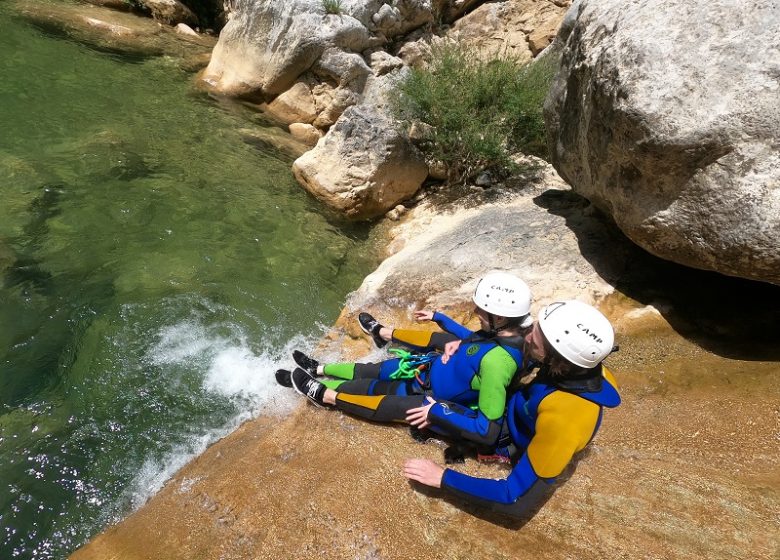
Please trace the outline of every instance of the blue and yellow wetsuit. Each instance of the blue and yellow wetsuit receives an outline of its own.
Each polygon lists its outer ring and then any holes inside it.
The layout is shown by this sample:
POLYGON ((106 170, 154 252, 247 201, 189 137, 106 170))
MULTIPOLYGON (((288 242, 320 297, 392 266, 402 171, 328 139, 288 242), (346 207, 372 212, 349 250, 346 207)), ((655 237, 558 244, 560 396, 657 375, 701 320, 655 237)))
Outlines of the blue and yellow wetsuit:
POLYGON ((389 360, 376 364, 329 364, 324 367, 324 374, 339 379, 325 382, 327 386, 338 391, 336 406, 345 411, 374 421, 403 421, 406 410, 424 405, 426 394, 439 402, 430 408, 428 418, 435 431, 466 439, 483 446, 494 446, 500 434, 506 402, 507 388, 523 362, 519 338, 487 337, 472 331, 437 311, 432 319, 446 332, 438 333, 396 329, 393 334, 393 340, 420 351, 441 350, 448 341, 463 340, 461 346, 445 365, 438 355, 428 369, 420 374, 419 379, 394 380, 390 377, 398 367, 398 359, 389 360))
POLYGON ((600 426, 604 407, 612 408, 619 405, 620 399, 614 377, 605 367, 599 366, 585 383, 575 381, 555 382, 550 378, 533 382, 511 397, 507 413, 508 426, 512 441, 522 453, 508 477, 504 480, 482 479, 466 475, 450 469, 445 470, 442 481, 442 488, 465 499, 514 517, 525 517, 542 504, 553 488, 554 480, 561 474, 577 452, 581 451, 590 442, 600 426))

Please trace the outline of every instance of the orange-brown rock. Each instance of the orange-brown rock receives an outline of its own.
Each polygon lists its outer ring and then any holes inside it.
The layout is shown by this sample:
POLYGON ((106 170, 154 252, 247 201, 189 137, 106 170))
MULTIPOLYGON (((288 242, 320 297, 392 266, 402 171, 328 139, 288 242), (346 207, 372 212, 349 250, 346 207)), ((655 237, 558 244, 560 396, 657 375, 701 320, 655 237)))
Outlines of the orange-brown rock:
MULTIPOLYGON (((571 559, 654 558, 677 559, 776 558, 779 544, 772 536, 772 520, 780 504, 780 457, 777 440, 778 363, 722 358, 678 336, 657 313, 616 297, 603 306, 615 321, 623 350, 609 359, 622 385, 623 405, 606 413, 603 428, 571 476, 533 519, 524 524, 501 524, 497 518, 480 518, 441 498, 439 493, 410 485, 400 474, 403 458, 415 456, 441 460, 441 445, 414 443, 403 428, 373 425, 303 403, 289 418, 253 420, 214 446, 176 475, 147 505, 73 555, 72 560, 131 560, 211 558, 238 559, 318 558, 449 559, 454 558, 571 559)), ((505 476, 506 468, 469 462, 459 469, 483 476, 505 476)))
POLYGON ((485 3, 457 21, 447 36, 461 44, 478 49, 481 58, 507 57, 523 62, 530 61, 552 42, 568 7, 562 6, 548 0, 505 0, 507 1, 485 3))
MULTIPOLYGON (((442 493, 410 485, 399 473, 405 457, 441 459, 442 445, 414 443, 403 427, 374 425, 328 410, 315 409, 303 400, 293 416, 250 421, 184 468, 142 508, 73 555, 74 560, 140 559, 379 558, 390 560, 472 558, 539 559, 775 559, 780 551, 771 531, 780 503, 780 451, 777 437, 780 367, 776 333, 780 331, 780 288, 693 270, 648 255, 626 240, 582 198, 555 186, 559 180, 545 168, 536 168, 526 183, 477 191, 464 199, 467 208, 441 203, 433 215, 419 205, 392 225, 391 257, 352 294, 335 326, 312 353, 345 359, 380 356, 354 320, 361 309, 369 309, 386 325, 410 326, 410 310, 419 305, 442 310, 463 323, 472 322, 468 286, 482 270, 473 263, 497 258, 499 268, 515 267, 534 289, 537 304, 574 293, 595 299, 614 324, 621 349, 606 361, 621 385, 622 406, 605 412, 603 427, 575 469, 535 517, 525 523, 508 523, 442 498, 442 493), (475 207, 486 209, 481 220, 475 207)), ((506 477, 506 467, 468 462, 458 469, 485 477, 506 477)))

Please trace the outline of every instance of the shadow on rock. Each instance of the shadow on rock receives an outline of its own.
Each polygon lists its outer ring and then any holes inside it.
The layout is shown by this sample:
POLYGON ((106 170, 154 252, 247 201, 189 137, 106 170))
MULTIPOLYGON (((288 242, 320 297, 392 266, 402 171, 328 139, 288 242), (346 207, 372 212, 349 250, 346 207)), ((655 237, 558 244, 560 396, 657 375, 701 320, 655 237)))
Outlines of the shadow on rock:
POLYGON ((440 489, 424 485, 410 480, 408 483, 413 490, 429 498, 442 500, 468 514, 480 519, 509 530, 519 530, 525 525, 542 506, 542 504, 532 513, 521 519, 515 518, 496 512, 490 510, 484 507, 476 506, 467 502, 440 489))
POLYGON ((780 360, 780 348, 776 343, 780 325, 780 287, 773 285, 686 267, 654 256, 632 243, 609 218, 597 212, 586 199, 572 192, 552 189, 534 198, 535 203, 549 212, 562 217, 577 237, 580 251, 599 274, 619 291, 639 303, 655 307, 679 334, 721 357, 746 360, 780 360))

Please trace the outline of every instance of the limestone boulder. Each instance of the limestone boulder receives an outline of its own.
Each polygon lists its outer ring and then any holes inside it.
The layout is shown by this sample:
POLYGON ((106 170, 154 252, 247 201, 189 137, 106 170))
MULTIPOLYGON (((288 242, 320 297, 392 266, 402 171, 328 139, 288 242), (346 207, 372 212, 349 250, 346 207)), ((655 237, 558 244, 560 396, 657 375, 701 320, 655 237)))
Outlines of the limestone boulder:
POLYGON ((291 123, 288 128, 292 137, 308 146, 314 146, 322 136, 322 132, 311 124, 301 123, 291 123))
POLYGON ((221 33, 211 61, 201 78, 216 92, 229 95, 262 95, 272 97, 289 89, 300 75, 311 68, 325 50, 332 47, 351 52, 360 52, 383 41, 372 35, 364 24, 344 7, 341 14, 327 14, 321 0, 292 0, 283 2, 259 1, 239 3, 221 33))
POLYGON ((554 165, 572 187, 614 218, 618 226, 629 238, 655 255, 693 267, 780 284, 780 48, 780 9, 774 0, 651 0, 629 3, 619 0, 582 0, 574 5, 559 38, 563 48, 562 65, 546 103, 545 113, 554 165))
MULTIPOLYGON (((237 96, 257 95, 272 97, 285 91, 294 84, 297 78, 312 67, 325 55, 326 60, 321 62, 322 69, 351 74, 357 69, 356 61, 348 62, 347 57, 385 43, 389 38, 420 26, 432 20, 432 8, 429 0, 407 0, 389 5, 379 0, 342 0, 340 13, 327 13, 321 0, 292 0, 284 2, 259 1, 238 3, 222 32, 211 62, 201 78, 218 93, 237 96)), ((343 83, 344 74, 340 74, 338 82, 343 83)))
POLYGON ((399 36, 433 21, 434 17, 433 6, 431 0, 402 0, 389 3, 383 2, 372 16, 372 22, 376 27, 376 31, 389 38, 399 36))
POLYGON ((512 58, 521 62, 528 62, 550 44, 555 37, 561 22, 567 11, 566 5, 561 6, 549 0, 509 0, 501 2, 493 2, 483 4, 455 22, 447 36, 461 44, 478 50, 482 58, 489 59, 500 57, 512 58))
POLYGON ((610 226, 561 180, 549 164, 539 163, 522 180, 523 188, 477 189, 464 198, 446 204, 432 196, 412 209, 400 224, 389 230, 387 248, 390 255, 349 297, 344 313, 355 318, 360 310, 370 309, 379 316, 395 317, 399 310, 420 307, 451 310, 456 314, 471 311, 470 297, 479 278, 490 270, 505 270, 515 273, 528 283, 534 295, 533 311, 555 299, 575 298, 595 303, 614 291, 612 285, 621 273, 619 254, 630 254, 633 245, 627 240, 616 239, 616 231, 610 226), (605 254, 602 247, 611 247, 605 254))
POLYGON ((415 193, 420 187, 427 174, 427 167, 421 155, 417 153, 403 133, 388 116, 374 105, 362 105, 350 106, 317 145, 294 162, 293 171, 296 178, 309 192, 329 206, 356 220, 370 219, 381 215, 415 193))
POLYGON ((393 56, 385 51, 381 50, 377 50, 368 55, 368 60, 372 73, 376 76, 382 76, 388 73, 401 68, 403 66, 403 62, 400 58, 393 56))
POLYGON ((195 25, 199 22, 197 16, 185 5, 177 0, 142 0, 142 4, 151 12, 153 18, 164 23, 171 25, 175 25, 179 23, 184 23, 190 25, 195 25))
POLYGON ((274 118, 286 124, 297 123, 295 122, 311 124, 317 117, 317 110, 314 97, 310 85, 304 81, 300 81, 295 83, 292 87, 277 97, 272 101, 263 107, 265 112, 274 118))
POLYGON ((440 40, 439 36, 433 34, 430 30, 421 29, 409 34, 404 42, 399 45, 392 51, 396 57, 403 61, 405 65, 415 68, 419 68, 424 67, 431 54, 431 46, 440 40))

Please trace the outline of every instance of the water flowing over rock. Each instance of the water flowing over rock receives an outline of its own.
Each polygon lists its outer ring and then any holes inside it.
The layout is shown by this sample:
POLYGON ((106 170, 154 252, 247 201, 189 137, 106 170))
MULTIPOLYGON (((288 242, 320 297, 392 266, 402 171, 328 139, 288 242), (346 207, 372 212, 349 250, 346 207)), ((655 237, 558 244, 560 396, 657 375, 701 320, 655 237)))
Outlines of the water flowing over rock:
MULTIPOLYGON (((404 458, 424 457, 441 463, 443 444, 414 442, 404 427, 373 424, 330 410, 315 409, 302 398, 300 408, 288 418, 262 417, 246 423, 177 473, 145 506, 74 553, 72 560, 231 558, 380 558, 388 560, 474 558, 509 558, 523 560, 650 558, 726 560, 777 557, 777 544, 767 537, 767 524, 780 504, 776 426, 770 411, 777 399, 776 364, 723 359, 680 337, 651 305, 636 307, 620 294, 612 294, 600 306, 614 321, 622 349, 607 362, 620 381, 624 404, 605 413, 603 427, 574 472, 532 519, 516 524, 467 507, 438 491, 407 483, 400 471, 404 458)), ((314 355, 320 360, 384 359, 378 350, 366 356, 371 343, 354 321, 358 310, 369 310, 388 325, 410 326, 409 310, 418 305, 444 310, 474 326, 468 303, 475 279, 488 267, 513 270, 530 282, 537 307, 553 298, 576 296, 591 300, 603 297, 638 255, 677 269, 641 251, 544 167, 527 180, 503 189, 474 190, 458 203, 440 205, 432 194, 391 229, 390 257, 364 282, 314 355)), ((456 470, 487 478, 506 478, 509 466, 480 464, 468 457, 456 470)), ((744 319, 728 315, 720 323, 744 329, 744 319)), ((273 371, 256 372, 273 384, 273 371)))
POLYGON ((780 6, 776 0, 651 0, 627 3, 621 0, 582 0, 573 6, 559 40, 564 42, 562 66, 545 107, 554 165, 573 188, 612 216, 624 233, 639 245, 658 256, 693 267, 780 284, 780 46, 780 6))

